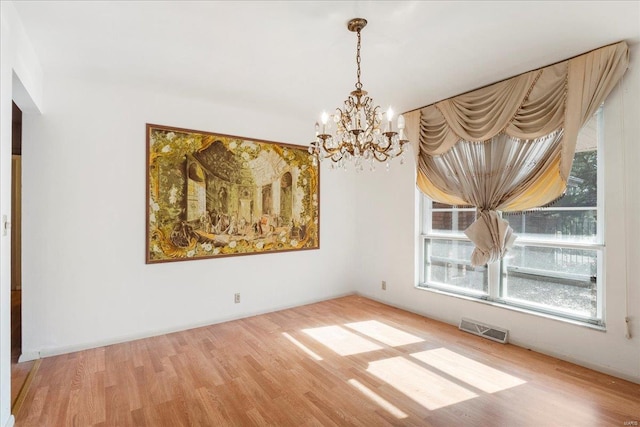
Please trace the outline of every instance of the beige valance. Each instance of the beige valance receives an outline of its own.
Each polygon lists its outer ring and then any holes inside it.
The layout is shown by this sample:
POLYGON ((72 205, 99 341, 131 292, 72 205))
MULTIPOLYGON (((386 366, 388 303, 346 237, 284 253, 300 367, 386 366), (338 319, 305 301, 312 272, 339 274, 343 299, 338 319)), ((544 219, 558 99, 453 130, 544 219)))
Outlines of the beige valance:
MULTIPOLYGON (((593 114, 627 69, 629 60, 629 51, 625 42, 620 42, 545 68, 525 73, 509 79, 405 114, 409 135, 419 141, 418 158, 443 154, 450 149, 459 141, 485 142, 499 134, 505 134, 514 138, 534 140, 563 129, 564 133, 558 154, 552 193, 547 194, 542 200, 536 196, 536 205, 511 203, 508 210, 521 210, 539 206, 555 199, 563 194, 571 167, 578 133, 581 127, 593 114)), ((440 202, 454 204, 471 204, 455 194, 442 195, 443 188, 435 188, 429 177, 429 171, 419 163, 418 185, 427 195, 440 202)))
POLYGON ((507 222, 500 218, 499 211, 520 211, 545 205, 564 194, 573 159, 578 133, 583 124, 590 118, 628 68, 629 52, 625 42, 607 46, 554 65, 522 74, 507 80, 405 114, 409 138, 418 140, 417 161, 418 169, 417 184, 421 190, 435 201, 455 205, 470 205, 478 208, 477 220, 464 232, 477 245, 471 260, 475 266, 494 261, 505 255, 515 238, 507 222))

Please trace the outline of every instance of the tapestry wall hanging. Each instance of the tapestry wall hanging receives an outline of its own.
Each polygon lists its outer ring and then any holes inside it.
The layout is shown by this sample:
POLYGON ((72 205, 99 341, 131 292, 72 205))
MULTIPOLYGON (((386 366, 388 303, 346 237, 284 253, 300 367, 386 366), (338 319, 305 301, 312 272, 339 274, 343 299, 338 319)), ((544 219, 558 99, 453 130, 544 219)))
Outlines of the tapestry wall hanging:
POLYGON ((152 263, 312 249, 319 249, 319 168, 314 165, 306 147, 199 131, 147 124, 146 128, 147 156, 146 263, 152 263))

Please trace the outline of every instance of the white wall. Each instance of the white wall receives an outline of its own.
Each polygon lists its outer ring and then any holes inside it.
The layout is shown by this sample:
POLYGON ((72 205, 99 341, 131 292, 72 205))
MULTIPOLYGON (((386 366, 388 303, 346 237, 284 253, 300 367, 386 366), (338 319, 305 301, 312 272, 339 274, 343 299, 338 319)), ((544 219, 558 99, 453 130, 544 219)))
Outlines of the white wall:
POLYGON ((457 325, 463 316, 508 328, 513 343, 635 381, 640 383, 640 286, 637 265, 640 255, 640 183, 637 167, 640 162, 640 145, 637 138, 640 133, 640 46, 636 45, 631 50, 631 66, 624 78, 623 85, 616 88, 605 102, 605 233, 606 255, 605 276, 606 332, 540 317, 414 288, 417 281, 417 270, 415 258, 418 228, 414 214, 417 210, 415 187, 415 165, 402 167, 394 163, 390 172, 360 175, 357 204, 358 218, 358 245, 362 268, 358 280, 357 291, 363 295, 440 320, 457 325), (629 285, 629 312, 632 322, 633 339, 625 339, 625 284, 629 285), (387 291, 381 291, 381 280, 387 280, 387 291), (624 118, 624 134, 621 128, 624 118))
MULTIPOLYGON (((640 53, 637 45, 632 50, 632 68, 625 78, 624 115, 624 157, 620 126, 623 95, 618 87, 609 99, 605 111, 607 148, 606 162, 606 232, 607 255, 606 274, 606 333, 416 289, 416 201, 413 166, 393 163, 391 171, 367 172, 357 176, 323 170, 321 180, 321 250, 148 265, 144 264, 145 214, 145 126, 148 122, 306 145, 310 134, 309 123, 291 123, 290 118, 261 111, 238 110, 199 100, 170 96, 116 82, 95 81, 92 77, 60 74, 45 69, 44 92, 40 90, 38 68, 25 38, 16 41, 15 23, 6 12, 11 3, 2 2, 1 120, 10 124, 12 69, 25 83, 37 104, 44 100, 44 114, 29 113, 38 110, 26 108, 23 120, 23 354, 31 358, 211 323, 346 294, 355 290, 367 296, 457 325, 462 315, 509 327, 512 342, 640 382, 640 288, 633 261, 640 258, 640 225, 636 214, 640 208, 640 186, 634 166, 640 163, 640 146, 633 141, 639 133, 640 53), (624 339, 624 280, 629 281, 629 306, 633 324, 634 339, 624 339), (242 292, 242 304, 233 304, 233 293, 242 292), (380 291, 380 280, 387 280, 388 291, 380 291), (612 189, 624 186, 627 198, 612 189)), ((0 427, 9 421, 9 242, 9 236, 0 238, 0 383, 0 427)), ((9 214, 11 126, 3 126, 0 138, 0 212, 9 214)))
MULTIPOLYGON (((37 113, 41 105, 42 83, 42 71, 32 47, 12 3, 2 1, 0 5, 0 164, 0 215, 6 215, 9 222, 11 222, 11 204, 12 98, 21 109, 37 113)), ((10 314, 11 304, 10 284, 11 278, 11 230, 9 229, 6 236, 0 232, 0 426, 12 425, 14 420, 10 413, 11 397, 10 389, 11 335, 11 318, 10 314)))
POLYGON ((127 86, 123 83, 98 81, 90 77, 54 74, 45 70, 45 88, 46 112, 40 116, 24 114, 23 121, 23 356, 27 359, 227 320, 352 293, 354 288, 350 258, 355 250, 355 229, 354 180, 321 170, 321 250, 315 250, 145 265, 145 122, 306 145, 312 136, 312 126, 262 111, 239 110, 197 100, 181 98, 127 86), (234 305, 233 294, 240 291, 242 302, 234 305))

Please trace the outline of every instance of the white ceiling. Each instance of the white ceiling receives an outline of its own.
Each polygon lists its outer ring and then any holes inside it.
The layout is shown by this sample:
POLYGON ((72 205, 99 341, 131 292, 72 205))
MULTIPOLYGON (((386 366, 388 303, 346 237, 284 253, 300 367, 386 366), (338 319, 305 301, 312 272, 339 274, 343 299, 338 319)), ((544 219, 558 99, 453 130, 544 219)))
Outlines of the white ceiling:
POLYGON ((550 64, 620 40, 633 44, 640 43, 640 1, 327 1, 68 1, 15 1, 15 6, 46 72, 55 71, 118 81, 191 97, 202 97, 217 103, 285 114, 296 120, 314 121, 321 110, 338 107, 353 88, 356 76, 355 51, 357 37, 346 29, 346 22, 353 17, 364 17, 370 22, 362 33, 362 81, 365 89, 384 110, 390 103, 396 111, 407 111, 536 68, 550 64))

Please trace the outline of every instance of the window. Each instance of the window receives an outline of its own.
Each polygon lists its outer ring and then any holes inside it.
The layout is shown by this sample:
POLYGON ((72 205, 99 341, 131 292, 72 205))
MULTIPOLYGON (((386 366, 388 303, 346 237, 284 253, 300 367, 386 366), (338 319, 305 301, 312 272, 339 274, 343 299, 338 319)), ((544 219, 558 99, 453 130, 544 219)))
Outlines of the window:
POLYGON ((604 245, 602 228, 603 196, 601 148, 602 107, 580 132, 566 194, 550 207, 503 215, 518 237, 514 246, 502 261, 483 267, 471 267, 470 259, 474 246, 462 232, 475 220, 475 208, 456 207, 433 202, 423 195, 422 206, 422 239, 423 261, 419 286, 484 300, 597 325, 603 325, 603 293, 602 272, 604 245))

